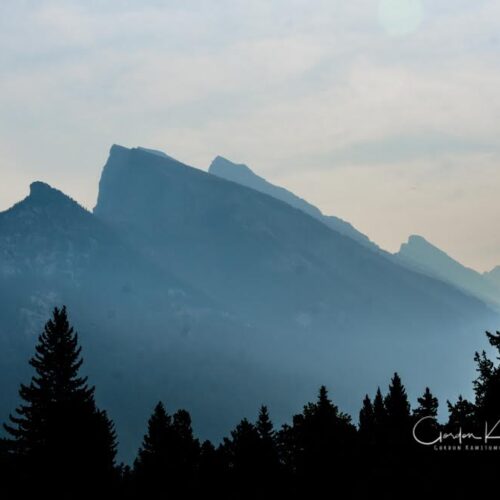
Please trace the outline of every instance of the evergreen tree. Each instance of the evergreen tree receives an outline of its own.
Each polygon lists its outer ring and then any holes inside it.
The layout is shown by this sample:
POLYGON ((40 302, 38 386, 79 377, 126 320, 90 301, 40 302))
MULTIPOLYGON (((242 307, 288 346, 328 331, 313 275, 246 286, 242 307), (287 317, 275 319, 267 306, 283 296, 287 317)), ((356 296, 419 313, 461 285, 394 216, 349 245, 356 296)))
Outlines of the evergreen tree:
POLYGON ((375 417, 374 408, 371 400, 367 394, 363 401, 363 405, 360 411, 359 416, 359 432, 362 442, 368 444, 372 442, 374 438, 375 424, 375 417))
POLYGON ((191 424, 191 418, 188 412, 184 410, 178 410, 172 418, 166 411, 163 402, 158 402, 148 422, 148 429, 134 465, 134 472, 138 496, 150 495, 159 489, 177 495, 191 493, 195 487, 194 483, 199 461, 199 443, 193 436, 191 424))
POLYGON ((433 396, 429 388, 427 386, 424 393, 421 397, 417 398, 419 405, 413 412, 414 415, 417 419, 428 416, 436 418, 438 413, 438 408, 439 404, 437 398, 433 396))
POLYGON ((255 473, 258 468, 258 464, 260 447, 260 436, 256 427, 245 418, 237 426, 231 433, 231 439, 224 438, 224 446, 229 468, 233 473, 233 475, 239 478, 250 477, 255 477, 255 473))
POLYGON ((177 490, 186 493, 191 490, 199 462, 200 446, 198 439, 194 438, 193 434, 191 417, 188 411, 180 409, 173 415, 172 426, 172 441, 171 445, 172 461, 172 468, 171 472, 174 478, 174 482, 177 486, 177 490))
POLYGON ((134 464, 134 472, 137 478, 139 489, 146 488, 146 489, 165 488, 168 483, 167 478, 170 462, 170 445, 172 433, 172 428, 171 417, 168 415, 162 402, 158 402, 148 422, 148 427, 147 432, 143 439, 142 445, 139 451, 138 456, 134 464))
POLYGON ((457 433, 460 427, 465 432, 472 432, 475 427, 475 419, 476 409, 475 405, 460 395, 456 403, 452 404, 449 400, 447 403, 449 413, 449 417, 446 429, 448 432, 457 433))
POLYGON ((262 482, 274 487, 275 483, 280 479, 280 463, 275 430, 266 406, 261 406, 256 424, 255 426, 260 439, 259 448, 259 474, 262 482))
POLYGON ((267 407, 263 405, 260 409, 256 425, 257 430, 261 439, 266 442, 273 442, 275 435, 274 427, 269 415, 267 407))
POLYGON ((36 371, 29 385, 22 384, 19 393, 23 402, 10 417, 11 423, 3 425, 11 437, 11 443, 22 469, 25 480, 22 486, 31 486, 37 490, 57 494, 69 488, 77 489, 80 494, 97 486, 110 486, 115 477, 114 460, 116 449, 116 439, 112 423, 104 412, 97 408, 94 399, 94 387, 88 386, 86 377, 79 377, 79 371, 83 362, 77 336, 68 321, 66 308, 54 309, 52 318, 46 323, 43 333, 39 336, 35 355, 29 362, 36 371))
POLYGON ((225 462, 228 491, 233 492, 232 497, 239 498, 257 498, 262 495, 262 483, 260 475, 260 462, 261 442, 259 433, 255 425, 244 418, 231 433, 231 438, 224 438, 220 452, 221 452, 225 462))
POLYGON ((417 398, 418 406, 413 413, 413 417, 414 423, 420 422, 418 425, 418 435, 419 439, 429 442, 434 439, 437 435, 440 427, 436 419, 437 418, 439 402, 437 398, 433 396, 429 388, 427 386, 424 393, 421 397, 417 398), (421 421, 425 417, 431 417, 433 418, 428 418, 422 421, 421 421))
POLYGON ((395 373, 389 386, 389 391, 385 398, 384 403, 387 415, 387 432, 391 443, 398 445, 404 444, 410 441, 411 437, 411 429, 410 406, 405 388, 398 374, 395 373))
MULTIPOLYGON (((483 429, 487 421, 491 427, 500 419, 500 366, 495 366, 495 363, 487 357, 484 351, 480 354, 476 352, 474 359, 477 365, 478 376, 473 383, 475 395, 476 426, 483 429)), ((493 334, 486 332, 489 343, 500 352, 500 332, 493 334)))
POLYGON ((375 444, 376 443, 379 444, 383 443, 386 435, 387 427, 387 411, 385 405, 384 398, 380 389, 380 387, 378 387, 373 403, 374 432, 373 430, 375 444))
POLYGON ((339 411, 329 398, 326 386, 321 386, 316 403, 310 403, 305 406, 302 414, 294 416, 291 432, 291 438, 293 449, 293 469, 301 485, 316 484, 320 477, 330 473, 334 470, 343 477, 343 471, 347 471, 350 467, 356 438, 356 430, 349 416, 339 411))

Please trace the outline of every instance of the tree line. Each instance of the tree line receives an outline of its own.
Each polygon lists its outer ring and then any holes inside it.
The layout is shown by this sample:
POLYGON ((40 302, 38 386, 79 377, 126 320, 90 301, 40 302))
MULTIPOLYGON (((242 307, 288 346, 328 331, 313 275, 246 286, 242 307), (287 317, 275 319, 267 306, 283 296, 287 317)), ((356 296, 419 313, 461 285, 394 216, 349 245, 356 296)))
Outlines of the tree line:
MULTIPOLYGON (((113 424, 105 411, 96 406, 93 387, 80 374, 83 360, 77 334, 68 321, 67 310, 54 308, 52 317, 46 324, 30 361, 35 373, 28 385, 21 384, 19 392, 21 403, 4 426, 6 436, 0 440, 0 495, 5 498, 47 494, 55 498, 84 498, 97 494, 109 498, 256 498, 304 498, 325 493, 331 498, 341 491, 344 498, 363 498, 381 493, 387 498, 410 496, 416 491, 423 498, 439 494, 461 498, 495 484, 500 454, 500 428, 494 426, 500 418, 500 366, 483 352, 474 355, 478 374, 473 383, 475 397, 472 402, 460 396, 455 403, 447 402, 448 420, 443 425, 437 421, 438 400, 427 387, 412 410, 402 379, 395 372, 385 394, 379 388, 373 396, 365 395, 357 424, 333 403, 324 385, 319 389, 316 400, 305 405, 302 412, 294 416, 289 424, 276 428, 267 407, 262 405, 255 423, 245 418, 217 445, 194 437, 190 414, 185 409, 170 413, 162 402, 156 403, 137 456, 131 467, 116 463, 117 439, 113 424)), ((490 344, 500 352, 500 335, 487 333, 490 344)))

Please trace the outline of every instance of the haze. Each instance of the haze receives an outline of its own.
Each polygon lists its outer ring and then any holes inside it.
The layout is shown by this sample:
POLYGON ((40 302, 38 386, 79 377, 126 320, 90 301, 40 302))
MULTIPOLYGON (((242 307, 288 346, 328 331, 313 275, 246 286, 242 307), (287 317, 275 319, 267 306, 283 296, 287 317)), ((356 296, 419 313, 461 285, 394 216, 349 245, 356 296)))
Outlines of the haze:
POLYGON ((393 251, 412 233, 420 234, 467 265, 483 271, 500 263, 500 234, 496 229, 498 218, 500 110, 500 3, 493 0, 443 0, 439 2, 411 0, 307 1, 296 0, 121 2, 71 1, 2 1, 0 7, 0 211, 27 195, 29 183, 36 179, 51 183, 90 209, 95 205, 99 175, 112 143, 161 149, 184 162, 206 169, 216 154, 250 165, 258 174, 293 191, 329 213, 346 219, 384 248, 393 251))

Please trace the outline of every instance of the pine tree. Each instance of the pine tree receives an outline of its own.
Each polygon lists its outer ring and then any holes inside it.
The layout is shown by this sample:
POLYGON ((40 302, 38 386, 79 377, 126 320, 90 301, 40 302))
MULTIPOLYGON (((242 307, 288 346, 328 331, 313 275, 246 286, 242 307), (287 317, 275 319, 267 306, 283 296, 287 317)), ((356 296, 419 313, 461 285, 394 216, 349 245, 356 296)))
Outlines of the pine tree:
POLYGON ((440 427, 436 419, 438 414, 439 403, 437 398, 433 396, 429 388, 427 386, 424 393, 421 397, 417 398, 418 406, 413 413, 413 420, 416 425, 418 421, 418 437, 421 441, 430 442, 437 437, 440 427), (430 418, 424 418, 426 417, 432 417, 430 418))
POLYGON ((187 494, 195 488, 194 479, 199 460, 199 443, 193 436, 191 424, 191 418, 188 412, 184 410, 178 410, 172 418, 166 411, 163 402, 158 402, 148 422, 148 429, 134 465, 134 473, 139 496, 150 494, 159 488, 172 494, 187 494))
POLYGON ((114 478, 114 459, 116 452, 116 438, 112 423, 104 412, 95 407, 94 388, 88 386, 86 377, 79 377, 79 371, 83 363, 77 335, 69 323, 65 307, 54 309, 52 318, 46 323, 43 333, 39 336, 35 355, 29 362, 36 371, 29 385, 22 384, 19 393, 23 402, 10 417, 11 423, 3 425, 12 438, 12 444, 19 459, 28 484, 40 491, 50 490, 55 493, 68 487, 78 488, 79 492, 91 488, 97 484, 110 485, 114 478))
POLYGON ((424 393, 421 398, 416 398, 419 405, 414 411, 414 415, 417 419, 428 416, 436 418, 438 413, 438 408, 439 404, 437 398, 433 396, 428 387, 427 386, 424 393))
POLYGON ((308 403, 304 408, 303 413, 293 417, 293 425, 291 431, 291 435, 293 450, 293 469, 303 487, 308 484, 316 484, 322 476, 330 474, 333 469, 341 476, 350 467, 356 436, 356 429, 352 423, 350 417, 339 410, 328 397, 328 392, 325 386, 321 386, 316 403, 308 403))
POLYGON ((410 441, 411 437, 411 431, 410 406, 405 388, 398 374, 395 373, 389 386, 389 391, 385 398, 384 403, 387 414, 387 430, 390 441, 394 444, 404 444, 410 441))
POLYGON ((360 411, 359 416, 359 431, 360 437, 363 442, 368 444, 372 442, 374 438, 375 424, 375 415, 373 405, 371 400, 367 394, 363 401, 363 405, 360 411))
POLYGON ((172 421, 172 441, 171 445, 172 461, 172 467, 171 472, 174 478, 173 482, 177 485, 177 490, 183 492, 187 493, 193 485, 193 481, 198 467, 200 450, 200 443, 193 435, 191 416, 188 411, 180 409, 174 415, 172 421))
POLYGON ((266 442, 273 442, 275 435, 274 427, 269 415, 267 407, 263 405, 260 409, 256 425, 257 430, 261 439, 266 442))
POLYGON ((169 471, 170 463, 171 459, 169 446, 172 440, 172 419, 167 413, 162 402, 158 402, 154 409, 152 414, 148 421, 147 433, 145 435, 136 460, 134 464, 134 474, 139 495, 147 495, 159 488, 165 489, 168 484, 167 476, 169 471))
POLYGON ((475 405, 460 395, 456 403, 454 404, 447 400, 447 404, 449 413, 449 418, 445 429, 449 432, 456 433, 461 427, 464 432, 472 432, 475 427, 475 421, 476 409, 475 405))
MULTIPOLYGON (((495 366, 495 363, 487 357, 484 351, 480 354, 476 352, 474 359, 477 365, 476 371, 478 372, 478 376, 473 383, 475 395, 476 427, 484 427, 486 421, 492 426, 500 419, 500 366, 495 366)), ((500 352, 500 332, 493 334, 486 332, 489 343, 500 352)))
POLYGON ((224 446, 228 459, 229 468, 239 477, 250 475, 254 476, 255 472, 258 468, 258 457, 260 449, 260 437, 257 428, 245 418, 241 421, 231 433, 231 439, 224 438, 224 446))
POLYGON ((260 439, 258 455, 260 481, 274 488, 277 482, 280 478, 280 463, 276 435, 268 410, 266 406, 261 406, 255 426, 260 439))
POLYGON ((385 405, 384 398, 380 389, 380 387, 378 387, 373 403, 374 425, 374 439, 377 444, 383 443, 386 435, 387 429, 387 411, 385 405))

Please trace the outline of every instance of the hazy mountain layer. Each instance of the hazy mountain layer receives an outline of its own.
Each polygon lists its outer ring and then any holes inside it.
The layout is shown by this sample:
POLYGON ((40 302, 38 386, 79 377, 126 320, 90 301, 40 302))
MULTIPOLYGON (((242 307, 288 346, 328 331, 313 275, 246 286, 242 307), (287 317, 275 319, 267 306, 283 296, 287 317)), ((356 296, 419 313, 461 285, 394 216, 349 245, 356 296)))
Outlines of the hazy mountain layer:
POLYGON ((337 217, 324 215, 318 208, 284 188, 272 184, 256 174, 247 166, 243 164, 236 164, 218 155, 211 164, 208 171, 212 174, 245 186, 269 195, 299 209, 324 223, 336 231, 350 237, 359 242, 375 250, 379 250, 375 244, 370 241, 368 237, 357 230, 349 223, 337 217))
POLYGON ((407 265, 427 274, 446 281, 478 297, 487 302, 500 306, 500 280, 495 281, 495 276, 500 275, 493 270, 490 275, 484 275, 464 266, 441 250, 420 236, 411 235, 407 243, 402 244, 399 252, 395 254, 397 258, 407 265))

